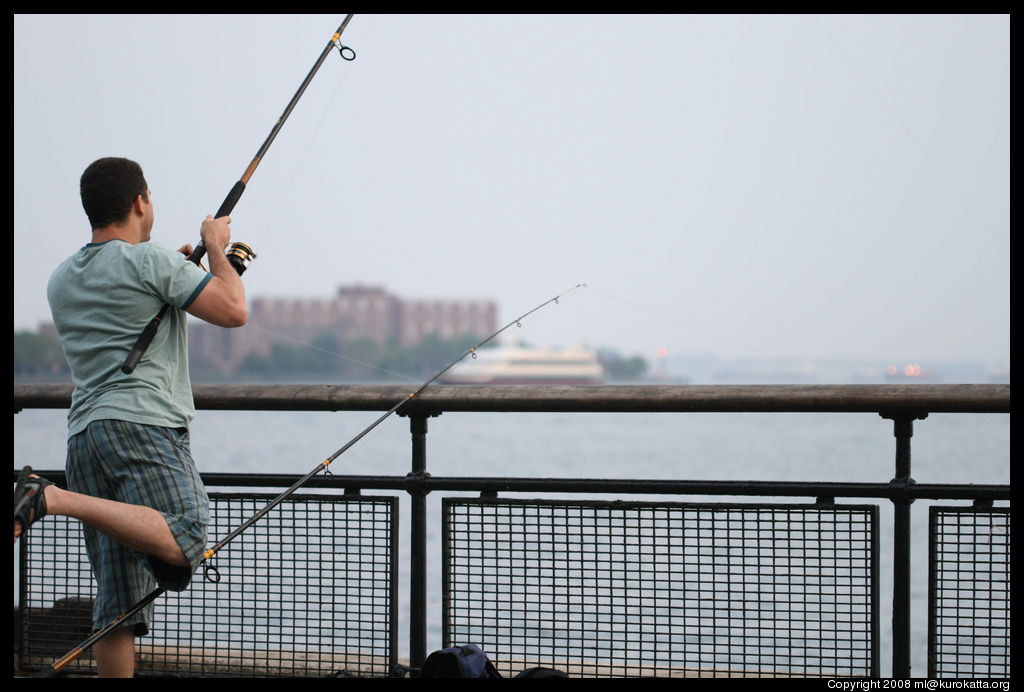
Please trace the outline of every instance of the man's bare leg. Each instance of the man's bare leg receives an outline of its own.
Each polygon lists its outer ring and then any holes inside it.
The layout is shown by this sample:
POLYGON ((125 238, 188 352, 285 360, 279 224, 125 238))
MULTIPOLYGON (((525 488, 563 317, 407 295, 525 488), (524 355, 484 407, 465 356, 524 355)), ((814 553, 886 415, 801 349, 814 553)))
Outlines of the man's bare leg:
POLYGON ((135 652, 134 645, 135 638, 134 631, 134 626, 128 626, 114 630, 104 638, 94 644, 93 649, 96 659, 99 677, 104 678, 129 678, 134 677, 135 652))
MULTIPOLYGON (((49 485, 44 489, 48 515, 63 515, 73 517, 91 525, 108 536, 131 549, 156 557, 172 565, 186 566, 190 564, 174 538, 162 514, 156 510, 146 506, 129 504, 90 496, 61 489, 55 485, 49 485)), ((20 522, 15 522, 15 540, 19 537, 21 530, 20 522)))
MULTIPOLYGON (((162 514, 153 508, 94 497, 61 489, 53 484, 44 488, 47 515, 65 515, 85 522, 131 549, 152 555, 170 564, 186 567, 189 563, 175 540, 162 514)), ((127 626, 115 630, 95 644, 93 648, 100 678, 134 677, 135 651, 134 626, 127 626)), ((22 529, 20 522, 15 521, 14 540, 20 536, 22 529)))

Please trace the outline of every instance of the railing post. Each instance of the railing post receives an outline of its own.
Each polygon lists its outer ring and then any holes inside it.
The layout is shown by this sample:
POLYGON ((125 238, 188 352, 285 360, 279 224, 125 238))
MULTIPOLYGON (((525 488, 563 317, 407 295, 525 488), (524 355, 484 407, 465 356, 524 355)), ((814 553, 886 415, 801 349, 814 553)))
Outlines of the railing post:
MULTIPOLYGON (((426 657, 427 608, 427 515, 426 490, 413 483, 409 489, 411 500, 410 555, 410 667, 419 669, 426 657)), ((411 471, 406 478, 413 481, 425 479, 430 475, 426 470, 426 440, 428 414, 409 415, 412 441, 411 471)))
POLYGON ((910 623, 911 611, 911 535, 910 506, 913 500, 907 491, 915 482, 911 476, 911 438, 913 434, 913 420, 926 418, 928 413, 905 413, 895 414, 881 413, 882 418, 894 420, 894 436, 896 440, 895 476, 889 483, 896 490, 891 497, 894 508, 893 588, 892 627, 892 678, 909 678, 911 674, 910 654, 911 648, 910 623))

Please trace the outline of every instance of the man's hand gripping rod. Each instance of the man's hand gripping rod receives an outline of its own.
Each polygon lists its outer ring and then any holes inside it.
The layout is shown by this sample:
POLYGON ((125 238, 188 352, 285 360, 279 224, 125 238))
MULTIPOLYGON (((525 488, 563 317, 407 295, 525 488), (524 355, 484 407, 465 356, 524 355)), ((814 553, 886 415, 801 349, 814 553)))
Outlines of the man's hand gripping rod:
MULTIPOLYGON (((235 183, 215 215, 218 218, 229 215, 245 190, 247 183, 294 107, 323 62, 332 49, 337 47, 342 57, 347 60, 354 60, 355 54, 351 48, 341 45, 338 41, 353 15, 349 13, 334 34, 294 95, 281 116, 239 180, 235 183)), ((146 350, 152 341, 162 320, 170 306, 165 303, 157 315, 148 323, 130 351, 121 369, 124 374, 131 374, 138 365, 146 350)), ((255 255, 248 246, 236 242, 229 253, 229 259, 240 275, 255 255)), ((207 251, 201 239, 187 259, 198 264, 207 251)))

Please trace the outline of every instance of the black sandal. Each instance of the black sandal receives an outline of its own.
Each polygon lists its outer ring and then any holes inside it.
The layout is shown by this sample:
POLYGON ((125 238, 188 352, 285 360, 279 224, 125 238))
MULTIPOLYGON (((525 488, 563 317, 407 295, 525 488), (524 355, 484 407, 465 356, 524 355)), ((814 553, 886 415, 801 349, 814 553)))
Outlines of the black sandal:
POLYGON ((53 483, 42 478, 32 476, 32 470, 30 466, 26 466, 20 473, 14 493, 14 519, 22 524, 22 536, 32 524, 46 516, 47 510, 44 492, 45 488, 53 483))

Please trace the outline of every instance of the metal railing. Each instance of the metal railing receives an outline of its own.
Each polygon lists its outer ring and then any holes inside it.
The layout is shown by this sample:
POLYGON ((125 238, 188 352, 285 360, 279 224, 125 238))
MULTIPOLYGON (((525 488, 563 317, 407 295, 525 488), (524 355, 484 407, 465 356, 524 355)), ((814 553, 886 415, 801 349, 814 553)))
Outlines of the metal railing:
MULTIPOLYGON (((338 475, 311 479, 308 487, 340 489, 352 497, 366 490, 399 490, 409 495, 409 665, 415 670, 427 655, 427 495, 432 492, 479 491, 480 500, 445 500, 443 644, 474 639, 510 672, 524 664, 569 668, 575 675, 879 675, 878 506, 835 504, 836 498, 883 498, 893 504, 891 675, 910 677, 911 504, 916 500, 971 500, 976 505, 956 512, 990 515, 992 502, 1010 500, 1009 485, 919 484, 910 476, 913 422, 933 413, 1010 413, 1010 385, 849 385, 841 386, 563 386, 433 387, 398 411, 409 419, 412 438, 411 471, 405 477, 338 475), (889 482, 713 481, 612 479, 470 478, 430 476, 426 461, 427 419, 460 411, 605 412, 871 412, 893 420, 896 472, 889 482), (706 504, 497 499, 497 493, 524 493, 804 497, 812 504, 706 504), (482 520, 480 534, 464 524, 466 513, 482 520), (648 643, 655 654, 637 655, 638 643, 648 643)), ((970 520, 945 531, 961 544, 973 542, 975 533, 1000 535, 978 559, 957 561, 954 569, 936 546, 950 543, 933 531, 928 674, 1009 676, 1009 514, 995 507, 1002 523, 970 520), (964 597, 957 580, 988 584, 964 597), (957 646, 970 619, 970 646, 957 646), (951 611, 961 615, 951 631, 947 625, 951 611), (982 614, 968 618, 961 614, 969 607, 982 614)), ((195 402, 199 409, 311 411, 387 410, 408 394, 403 387, 323 385, 195 385, 195 402)), ((67 408, 70 386, 15 385, 15 408, 67 408)), ((208 486, 288 487, 296 477, 278 474, 203 474, 208 486)), ((393 642, 385 656, 394 667, 393 642)))

